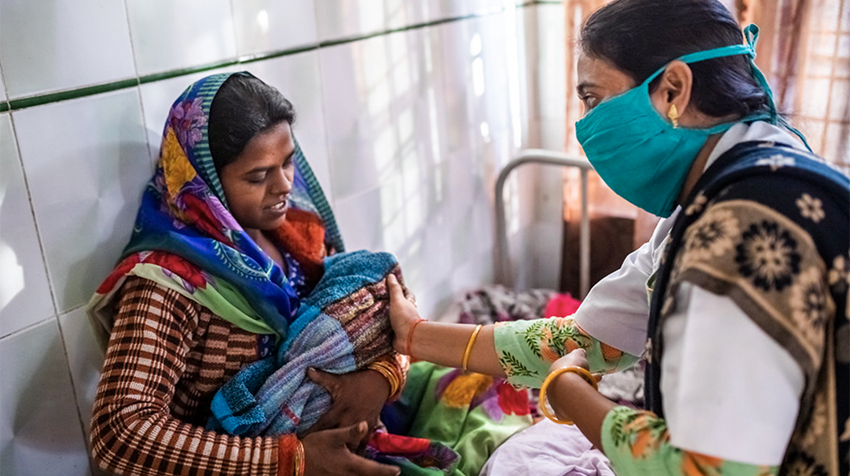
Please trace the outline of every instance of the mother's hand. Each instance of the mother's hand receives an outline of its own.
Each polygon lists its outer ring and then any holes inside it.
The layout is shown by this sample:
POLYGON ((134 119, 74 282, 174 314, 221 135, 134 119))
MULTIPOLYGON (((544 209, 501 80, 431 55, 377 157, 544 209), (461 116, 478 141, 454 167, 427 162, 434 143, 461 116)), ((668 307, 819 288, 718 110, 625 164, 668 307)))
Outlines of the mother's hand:
POLYGON ((348 427, 314 432, 302 438, 305 462, 304 476, 321 475, 390 476, 397 476, 400 472, 399 468, 378 463, 356 455, 354 451, 369 432, 367 422, 360 422, 348 427))
POLYGON ((362 370, 340 375, 333 374, 310 368, 307 373, 309 378, 326 389, 331 395, 333 402, 330 410, 326 413, 309 429, 307 433, 333 428, 347 427, 362 421, 368 423, 368 431, 364 434, 363 439, 358 446, 363 445, 378 424, 381 411, 390 394, 390 385, 386 378, 378 372, 373 370, 362 370))

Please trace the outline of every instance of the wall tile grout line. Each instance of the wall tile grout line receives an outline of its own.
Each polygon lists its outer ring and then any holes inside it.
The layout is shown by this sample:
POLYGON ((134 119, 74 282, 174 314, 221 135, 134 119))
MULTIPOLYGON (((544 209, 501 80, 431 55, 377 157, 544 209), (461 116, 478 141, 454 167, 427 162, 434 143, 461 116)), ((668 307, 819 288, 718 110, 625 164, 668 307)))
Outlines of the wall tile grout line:
MULTIPOLYGON (((141 82, 138 71, 138 62, 136 57, 133 39, 133 30, 130 18, 129 7, 126 0, 124 0, 125 13, 130 41, 131 49, 131 53, 133 57, 133 61, 135 73, 138 80, 137 85, 137 96, 139 101, 141 117, 141 121, 144 131, 147 131, 146 117, 144 111, 144 103, 141 90, 141 82)), ((155 153, 148 146, 148 154, 150 158, 152 168, 154 168, 156 159, 153 154, 155 153)))
POLYGON ((24 166, 24 162, 16 127, 15 114, 11 113, 9 115, 10 123, 15 140, 15 146, 17 151, 19 164, 21 169, 21 173, 26 193, 34 228, 36 235, 40 252, 43 258, 42 262, 50 294, 53 311, 55 317, 59 316, 56 295, 46 259, 46 253, 41 236, 37 217, 35 213, 35 209, 30 191, 31 189, 28 181, 26 168, 24 166))
MULTIPOLYGON (((330 155, 331 148, 329 140, 327 128, 324 123, 322 129, 324 130, 323 138, 326 154, 326 161, 328 169, 328 188, 331 192, 331 198, 328 200, 332 210, 336 210, 337 197, 333 190, 334 165, 330 155)), ((319 79, 318 83, 319 105, 323 120, 326 124, 327 118, 327 110, 322 78, 323 78, 323 71, 321 58, 321 54, 316 54, 316 71, 319 79)), ((313 12, 317 38, 319 33, 317 3, 313 1, 313 12)))
POLYGON ((54 314, 52 315, 41 319, 31 323, 19 329, 13 331, 7 334, 0 336, 0 340, 7 340, 23 334, 39 326, 44 324, 49 321, 54 320, 58 321, 58 315, 54 314))
POLYGON ((10 110, 9 102, 9 97, 6 84, 7 82, 5 77, 5 73, 2 68, 2 62, 0 62, 0 80, 2 80, 3 86, 3 91, 5 99, 0 103, 0 113, 6 112, 10 110))
MULTIPOLYGON (((507 7, 494 7, 480 12, 415 24, 398 28, 384 30, 367 34, 322 41, 316 43, 293 48, 243 56, 218 61, 192 67, 182 68, 83 87, 13 99, 7 99, 7 103, 0 103, 0 112, 12 111, 95 95, 196 73, 242 64, 248 64, 264 60, 288 56, 308 51, 340 45, 401 32, 492 15, 502 13, 507 7)), ((521 8, 542 4, 562 4, 559 0, 531 0, 515 6, 521 8)))

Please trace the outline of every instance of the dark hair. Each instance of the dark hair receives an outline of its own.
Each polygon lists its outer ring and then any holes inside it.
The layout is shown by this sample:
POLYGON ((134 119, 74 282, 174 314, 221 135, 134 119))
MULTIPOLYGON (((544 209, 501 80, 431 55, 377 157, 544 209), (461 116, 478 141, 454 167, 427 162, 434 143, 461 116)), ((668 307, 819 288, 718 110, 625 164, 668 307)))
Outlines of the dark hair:
MULTIPOLYGON (((741 29, 726 7, 716 0, 616 0, 593 13, 584 23, 578 43, 583 52, 592 57, 608 61, 640 83, 665 64, 683 55, 724 46, 742 44, 743 36, 741 29)), ((731 115, 744 116, 769 109, 767 93, 754 78, 749 60, 744 54, 707 60, 688 64, 694 74, 691 98, 701 112, 716 117, 731 115)), ((657 79, 650 86, 650 92, 657 86, 657 79)))
POLYGON ((216 94, 210 107, 210 115, 208 128, 210 152, 217 172, 227 165, 235 161, 253 137, 285 121, 291 125, 295 120, 295 113, 292 105, 280 92, 249 73, 233 74, 223 83, 216 94))

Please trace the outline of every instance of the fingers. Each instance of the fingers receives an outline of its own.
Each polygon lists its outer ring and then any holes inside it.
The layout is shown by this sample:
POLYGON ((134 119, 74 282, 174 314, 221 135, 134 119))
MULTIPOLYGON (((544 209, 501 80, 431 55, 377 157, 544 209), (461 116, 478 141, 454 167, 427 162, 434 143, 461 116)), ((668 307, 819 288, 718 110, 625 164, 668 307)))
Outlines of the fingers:
POLYGON ((337 384, 336 380, 338 376, 317 369, 310 366, 307 370, 307 376, 314 382, 320 385, 330 392, 333 398, 337 384))
POLYGON ((387 276, 386 283, 389 293, 390 298, 390 302, 398 302, 404 299, 404 294, 402 289, 395 275, 391 273, 387 276))
POLYGON ((564 367, 576 366, 585 368, 586 370, 589 366, 587 361, 585 348, 578 348, 561 357, 552 363, 549 370, 551 372, 559 368, 564 367))
MULTIPOLYGON (((364 458, 352 453, 347 465, 349 474, 368 476, 396 476, 400 474, 400 469, 396 467, 378 463, 364 458)), ((360 442, 366 435, 368 430, 368 425, 364 420, 348 428, 348 437, 347 446, 350 448, 357 448, 360 442)))
POLYGON ((345 427, 313 433, 303 438, 306 465, 305 474, 351 475, 364 476, 396 476, 400 474, 400 468, 381 464, 361 457, 354 453, 362 439, 367 435, 368 426, 364 420, 353 425, 345 427))
POLYGON ((355 450, 359 447, 361 442, 367 434, 368 430, 368 425, 366 421, 361 421, 345 429, 349 432, 345 441, 348 448, 355 450))

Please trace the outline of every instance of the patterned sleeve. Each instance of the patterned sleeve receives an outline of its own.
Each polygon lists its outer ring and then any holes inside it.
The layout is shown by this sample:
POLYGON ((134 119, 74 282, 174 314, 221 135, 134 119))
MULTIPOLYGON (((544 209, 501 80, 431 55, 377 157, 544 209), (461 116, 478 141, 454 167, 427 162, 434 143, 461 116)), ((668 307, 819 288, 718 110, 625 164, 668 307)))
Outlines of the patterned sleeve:
POLYGON ((243 438, 219 434, 175 418, 171 413, 170 405, 175 397, 175 387, 184 372, 198 318, 197 308, 190 300, 173 291, 165 289, 146 280, 131 278, 126 282, 116 309, 114 325, 108 346, 102 376, 97 390, 92 417, 91 442, 93 460, 98 467, 107 472, 128 475, 194 474, 199 475, 237 474, 246 475, 278 475, 279 462, 288 461, 296 443, 294 435, 287 435, 280 439, 268 437, 243 438))
POLYGON ((623 406, 617 406, 606 415, 602 429, 603 450, 618 474, 627 475, 654 475, 658 474, 694 476, 708 475, 741 476, 769 476, 778 474, 778 466, 759 466, 725 460, 676 448, 670 444, 666 422, 650 412, 636 410, 623 406))
POLYGON ((610 373, 625 369, 637 362, 639 358, 612 347, 590 336, 571 318, 551 318, 545 319, 516 321, 497 325, 495 331, 495 347, 501 365, 510 383, 516 386, 539 388, 548 373, 550 365, 556 360, 571 351, 580 348, 585 349, 591 372, 598 373, 610 373))

